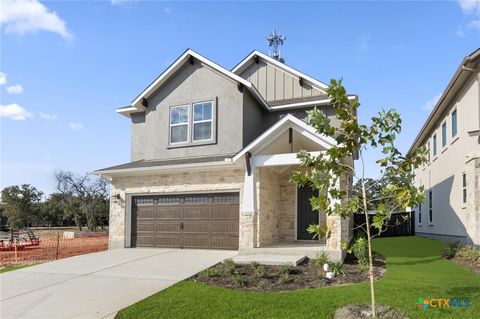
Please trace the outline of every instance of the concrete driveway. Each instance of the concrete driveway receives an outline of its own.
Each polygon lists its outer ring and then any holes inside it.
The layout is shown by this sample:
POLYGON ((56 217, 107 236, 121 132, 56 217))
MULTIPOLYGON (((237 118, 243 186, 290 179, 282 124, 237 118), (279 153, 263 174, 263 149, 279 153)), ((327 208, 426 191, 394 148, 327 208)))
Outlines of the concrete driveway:
POLYGON ((46 318, 50 319, 63 318, 113 318, 116 312, 128 306, 199 272, 225 259, 237 255, 235 251, 171 249, 137 249, 118 249, 78 256, 0 274, 0 315, 1 319, 20 318, 46 318))

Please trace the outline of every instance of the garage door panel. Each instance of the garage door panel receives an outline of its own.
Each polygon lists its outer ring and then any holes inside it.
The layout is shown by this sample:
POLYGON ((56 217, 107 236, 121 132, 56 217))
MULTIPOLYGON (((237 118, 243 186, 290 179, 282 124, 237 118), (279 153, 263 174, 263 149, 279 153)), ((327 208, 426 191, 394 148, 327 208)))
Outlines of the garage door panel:
POLYGON ((183 215, 183 209, 177 206, 175 207, 161 206, 157 206, 153 208, 156 209, 155 216, 156 219, 168 220, 169 219, 173 220, 177 220, 181 218, 183 215))
POLYGON ((180 226, 180 222, 161 222, 157 221, 155 224, 155 229, 157 233, 176 233, 180 232, 181 228, 180 226))
POLYGON ((157 234, 155 238, 155 247, 165 247, 180 248, 181 236, 178 234, 157 234))
POLYGON ((210 207, 206 206, 190 205, 185 205, 185 207, 183 207, 183 216, 184 220, 192 219, 196 219, 203 220, 210 219, 210 207))
POLYGON ((132 245, 142 247, 170 247, 193 248, 228 249, 238 249, 239 221, 239 193, 228 193, 226 194, 204 194, 182 195, 159 195, 134 197, 132 201, 132 245))

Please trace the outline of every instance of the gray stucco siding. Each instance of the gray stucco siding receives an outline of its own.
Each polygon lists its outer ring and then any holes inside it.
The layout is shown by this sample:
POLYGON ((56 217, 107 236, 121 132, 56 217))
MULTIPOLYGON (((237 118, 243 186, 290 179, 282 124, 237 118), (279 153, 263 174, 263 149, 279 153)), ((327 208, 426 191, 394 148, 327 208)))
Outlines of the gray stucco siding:
POLYGON ((264 132, 268 128, 265 124, 265 119, 268 115, 268 113, 249 92, 245 91, 243 105, 243 146, 246 146, 264 132))
POLYGON ((203 65, 197 60, 193 65, 187 64, 181 69, 164 85, 148 99, 148 107, 145 118, 145 123, 137 123, 132 120, 132 160, 146 159, 147 160, 210 156, 219 155, 232 155, 239 151, 243 145, 242 127, 243 119, 243 94, 238 89, 236 82, 203 65), (214 102, 215 113, 214 122, 214 141, 203 144, 187 144, 180 146, 169 145, 169 111, 171 106, 196 103, 210 100, 214 102))

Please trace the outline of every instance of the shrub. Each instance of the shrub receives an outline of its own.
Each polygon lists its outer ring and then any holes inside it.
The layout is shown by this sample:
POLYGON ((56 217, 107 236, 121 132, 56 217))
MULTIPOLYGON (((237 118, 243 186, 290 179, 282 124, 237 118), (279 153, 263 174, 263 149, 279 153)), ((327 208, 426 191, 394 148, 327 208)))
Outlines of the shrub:
POLYGON ((266 274, 266 268, 264 266, 260 265, 259 265, 255 268, 254 269, 255 275, 259 278, 263 278, 266 274))
POLYGON ((478 265, 480 265, 480 249, 475 247, 471 245, 465 245, 467 246, 460 247, 457 249, 456 254, 458 256, 464 258, 473 262, 478 265))
POLYGON ((343 262, 340 261, 338 262, 333 263, 331 267, 331 271, 335 273, 336 275, 340 275, 340 274, 344 276, 346 275, 344 270, 344 266, 343 262))
POLYGON ((222 268, 222 272, 225 276, 229 275, 233 275, 235 272, 235 265, 232 259, 227 259, 225 260, 224 260, 221 266, 222 268))
POLYGON ((455 257, 456 253, 456 251, 450 247, 446 247, 448 248, 443 249, 441 253, 441 256, 447 259, 451 259, 451 258, 455 257))
POLYGON ((253 270, 255 270, 261 265, 256 261, 252 261, 250 264, 253 270))
POLYGON ((220 275, 220 271, 218 267, 216 266, 214 267, 208 268, 201 272, 200 275, 206 277, 215 277, 220 275))
POLYGON ((234 277, 233 275, 233 280, 235 284, 239 287, 243 287, 247 285, 248 281, 247 278, 238 273, 235 273, 234 277))
POLYGON ((280 265, 279 269, 281 274, 288 274, 286 275, 293 273, 295 269, 295 266, 293 264, 289 263, 285 263, 285 264, 280 265))
POLYGON ((368 242, 366 238, 361 236, 355 239, 351 247, 351 251, 357 260, 360 268, 365 268, 366 265, 367 267, 369 262, 368 257, 368 242))
POLYGON ((280 278, 283 283, 288 283, 292 280, 291 279, 289 275, 289 273, 286 273, 286 272, 282 274, 280 278))
POLYGON ((319 270, 317 274, 317 278, 320 280, 324 279, 325 278, 325 274, 323 270, 319 270))
POLYGON ((315 262, 315 266, 320 269, 323 269, 323 265, 327 263, 329 263, 329 254, 325 251, 321 253, 316 255, 315 262))
POLYGON ((369 268, 368 262, 367 264, 359 264, 358 266, 360 271, 363 272, 367 271, 369 268))

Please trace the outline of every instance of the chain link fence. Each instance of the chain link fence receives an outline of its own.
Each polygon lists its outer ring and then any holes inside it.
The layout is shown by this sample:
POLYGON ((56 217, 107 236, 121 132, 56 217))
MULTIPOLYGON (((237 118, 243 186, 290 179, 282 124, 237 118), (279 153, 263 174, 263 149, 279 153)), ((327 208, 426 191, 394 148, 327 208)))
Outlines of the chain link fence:
POLYGON ((56 236, 45 238, 41 238, 38 246, 23 246, 14 244, 7 248, 0 250, 0 267, 27 265, 46 262, 63 258, 95 252, 103 251, 108 249, 108 235, 65 239, 62 235, 58 234, 56 236))

